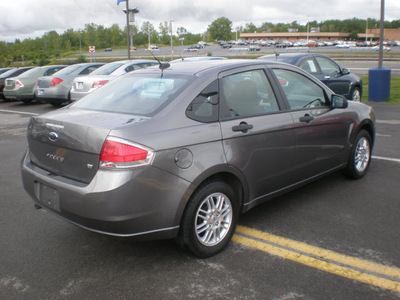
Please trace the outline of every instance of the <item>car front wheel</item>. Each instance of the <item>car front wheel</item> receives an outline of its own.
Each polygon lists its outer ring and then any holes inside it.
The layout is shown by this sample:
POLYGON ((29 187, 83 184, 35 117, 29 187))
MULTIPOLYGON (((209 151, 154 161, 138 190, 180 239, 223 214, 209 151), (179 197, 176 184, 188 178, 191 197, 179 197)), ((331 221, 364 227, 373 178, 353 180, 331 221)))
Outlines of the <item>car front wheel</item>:
POLYGON ((237 221, 239 208, 235 194, 231 187, 226 183, 219 181, 211 181, 201 186, 193 195, 189 202, 182 219, 180 234, 177 241, 195 255, 199 257, 210 257, 222 251, 228 244, 231 239, 235 229, 237 221))

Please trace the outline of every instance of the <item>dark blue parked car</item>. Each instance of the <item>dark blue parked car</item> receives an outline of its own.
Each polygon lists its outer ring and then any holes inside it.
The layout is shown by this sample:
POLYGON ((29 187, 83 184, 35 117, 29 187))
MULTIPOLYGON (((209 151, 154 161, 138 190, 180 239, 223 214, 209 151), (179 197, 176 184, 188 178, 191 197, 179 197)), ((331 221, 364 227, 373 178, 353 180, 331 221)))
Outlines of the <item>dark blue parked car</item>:
POLYGON ((295 65, 312 74, 334 91, 336 94, 340 94, 353 101, 360 102, 362 94, 362 80, 357 76, 351 73, 348 69, 342 68, 333 60, 325 55, 308 53, 287 53, 289 54, 269 55, 259 57, 259 59, 283 62, 295 65))

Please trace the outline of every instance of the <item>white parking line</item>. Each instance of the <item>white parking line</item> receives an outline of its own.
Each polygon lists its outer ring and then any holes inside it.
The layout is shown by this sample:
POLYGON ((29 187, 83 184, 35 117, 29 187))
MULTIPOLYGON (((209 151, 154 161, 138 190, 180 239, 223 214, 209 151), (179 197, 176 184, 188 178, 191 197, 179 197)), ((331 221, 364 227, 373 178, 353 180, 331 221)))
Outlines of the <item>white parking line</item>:
POLYGON ((382 160, 394 162, 400 163, 400 159, 392 158, 383 157, 377 156, 372 156, 373 159, 382 160))
POLYGON ((18 114, 29 115, 33 116, 37 116, 39 114, 35 113, 23 112, 19 111, 5 110, 0 110, 0 112, 11 113, 18 114))

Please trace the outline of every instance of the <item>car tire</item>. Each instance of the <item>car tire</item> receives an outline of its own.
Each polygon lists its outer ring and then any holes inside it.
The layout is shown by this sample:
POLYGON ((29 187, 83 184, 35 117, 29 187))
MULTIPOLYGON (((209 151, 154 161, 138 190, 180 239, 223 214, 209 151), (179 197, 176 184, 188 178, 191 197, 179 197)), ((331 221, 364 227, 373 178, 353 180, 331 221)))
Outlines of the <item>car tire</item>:
POLYGON ((183 216, 180 231, 177 242, 198 257, 204 258, 212 256, 223 250, 229 243, 234 233, 239 213, 239 207, 238 200, 232 188, 227 183, 220 181, 211 181, 200 186, 190 199, 183 216))
POLYGON ((359 87, 354 87, 354 88, 351 95, 351 100, 355 102, 361 102, 361 91, 359 87))
POLYGON ((350 178, 357 179, 362 178, 367 172, 369 168, 371 161, 372 145, 371 141, 372 141, 370 134, 365 130, 361 130, 357 135, 354 141, 351 152, 348 164, 344 172, 345 175, 350 178))

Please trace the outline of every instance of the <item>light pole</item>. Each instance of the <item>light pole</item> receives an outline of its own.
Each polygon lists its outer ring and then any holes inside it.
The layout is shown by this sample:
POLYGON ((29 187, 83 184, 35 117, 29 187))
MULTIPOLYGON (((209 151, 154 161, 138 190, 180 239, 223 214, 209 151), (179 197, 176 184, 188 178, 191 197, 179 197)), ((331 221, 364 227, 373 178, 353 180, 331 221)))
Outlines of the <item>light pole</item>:
POLYGON ((170 20, 169 27, 169 31, 171 38, 171 60, 173 60, 173 52, 174 54, 173 45, 173 39, 172 28, 172 24, 173 20, 170 20))
POLYGON ((126 13, 127 33, 127 46, 128 56, 128 60, 130 60, 130 26, 129 24, 131 16, 132 22, 134 22, 134 14, 139 12, 140 11, 136 8, 132 9, 129 9, 129 0, 117 0, 117 4, 118 6, 120 2, 126 2, 126 9, 123 11, 126 13))
POLYGON ((79 35, 80 49, 80 55, 82 53, 82 49, 81 36, 81 28, 79 28, 79 35))
POLYGON ((383 51, 384 33, 384 10, 385 4, 384 0, 381 0, 381 4, 380 21, 380 36, 379 53, 378 68, 382 68, 383 66, 383 51))

